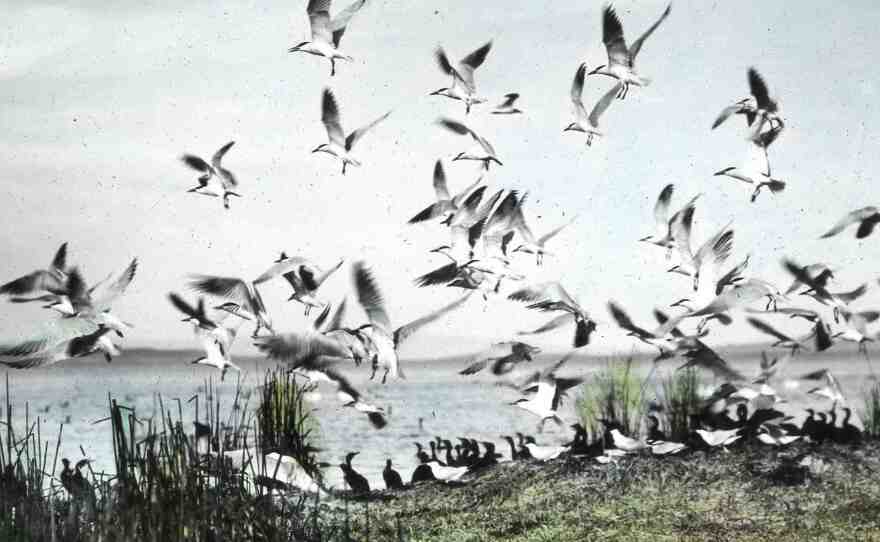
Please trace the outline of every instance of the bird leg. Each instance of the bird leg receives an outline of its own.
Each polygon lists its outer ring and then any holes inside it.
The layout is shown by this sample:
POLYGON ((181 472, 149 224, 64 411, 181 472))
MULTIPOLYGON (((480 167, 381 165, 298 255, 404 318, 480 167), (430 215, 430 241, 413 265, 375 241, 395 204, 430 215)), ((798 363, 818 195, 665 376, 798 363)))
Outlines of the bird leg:
POLYGON ((331 74, 330 72, 331 77, 334 76, 335 76, 335 59, 331 57, 330 61, 331 63, 331 74))
POLYGON ((386 369, 383 375, 382 382, 382 384, 385 384, 387 379, 387 377, 390 371, 390 369, 386 369))
POLYGON ((342 175, 345 175, 346 172, 347 162, 343 160, 342 173, 342 175))

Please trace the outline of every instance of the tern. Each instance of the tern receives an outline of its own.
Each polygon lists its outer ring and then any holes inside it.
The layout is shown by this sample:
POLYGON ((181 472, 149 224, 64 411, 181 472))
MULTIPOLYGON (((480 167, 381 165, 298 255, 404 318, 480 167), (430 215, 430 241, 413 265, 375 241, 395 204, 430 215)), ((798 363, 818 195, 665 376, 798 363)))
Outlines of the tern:
POLYGON ((668 318, 659 311, 654 311, 659 320, 664 320, 655 330, 650 331, 636 325, 622 308, 613 301, 608 301, 608 307, 609 311, 618 326, 627 331, 629 336, 632 336, 658 349, 658 356, 654 359, 655 362, 672 357, 685 345, 690 344, 695 339, 686 337, 675 327, 676 321, 668 318))
POLYGON ((397 348, 420 329, 461 306, 470 297, 470 291, 448 305, 441 308, 396 329, 392 328, 385 306, 383 297, 370 270, 359 260, 353 266, 353 278, 359 303, 367 314, 370 323, 361 330, 368 338, 372 347, 373 377, 379 368, 384 369, 383 384, 389 375, 393 378, 405 378, 400 366, 397 348))
POLYGON ((728 363, 715 352, 700 340, 696 340, 683 354, 686 359, 686 363, 679 367, 679 370, 690 367, 700 367, 709 370, 715 376, 722 379, 727 382, 740 381, 747 380, 742 374, 730 367, 728 363))
POLYGON ((515 341, 493 343, 490 348, 472 357, 472 362, 464 369, 458 373, 464 375, 472 375, 481 371, 491 363, 491 370, 494 375, 500 376, 512 371, 516 365, 524 361, 531 362, 534 355, 540 353, 540 349, 523 342, 515 341))
POLYGON ((556 376, 556 371, 571 357, 570 353, 548 368, 534 375, 521 389, 522 393, 535 393, 531 398, 522 398, 510 404, 536 415, 540 420, 541 428, 547 419, 552 420, 560 425, 564 423, 557 411, 566 395, 567 390, 583 382, 583 378, 561 378, 556 376))
POLYGON ((241 195, 233 190, 239 185, 237 179, 232 172, 222 167, 221 160, 227 152, 236 142, 231 141, 223 145, 212 157, 210 165, 200 157, 189 154, 185 154, 181 156, 182 163, 203 174, 198 179, 199 185, 187 191, 213 197, 222 197, 224 208, 229 209, 229 196, 241 197, 241 195))
POLYGON ((714 176, 725 176, 755 186, 750 198, 751 202, 755 202, 763 187, 767 188, 773 193, 783 192, 787 184, 783 181, 772 177, 766 146, 752 141, 749 146, 745 162, 742 166, 730 166, 714 173, 714 176))
POLYGON ((435 58, 440 69, 446 74, 452 77, 452 86, 434 91, 429 95, 438 95, 465 102, 467 115, 470 111, 472 105, 485 102, 485 100, 476 96, 476 87, 474 79, 474 71, 481 66, 492 47, 491 40, 462 59, 456 67, 452 65, 442 47, 438 47, 435 53, 435 58))
POLYGON ((462 203, 468 196, 482 181, 482 176, 455 196, 451 196, 447 185, 447 181, 442 161, 437 159, 434 167, 433 174, 433 185, 436 196, 436 202, 431 204, 421 211, 408 221, 409 225, 433 219, 447 214, 447 220, 451 220, 452 215, 462 204, 462 203))
POLYGON ((591 334, 595 331, 596 322, 568 293, 560 283, 555 281, 550 281, 529 286, 516 291, 507 296, 511 300, 530 303, 526 308, 547 312, 562 312, 564 313, 534 331, 520 333, 527 334, 543 333, 559 327, 573 320, 575 324, 575 333, 573 341, 573 347, 578 348, 589 344, 591 334))
POLYGON ((751 97, 743 99, 723 109, 712 125, 712 129, 717 128, 732 115, 737 114, 744 115, 748 126, 753 128, 753 133, 760 134, 763 130, 763 123, 769 122, 772 129, 783 124, 781 119, 778 115, 778 103, 770 98, 766 83, 763 78, 754 67, 749 67, 747 74, 751 97), (755 119, 760 120, 756 126, 755 119))
POLYGON ((622 84, 617 95, 621 100, 626 97, 630 85, 644 87, 650 84, 651 80, 636 73, 634 67, 635 60, 644 42, 670 14, 672 4, 669 4, 660 17, 650 28, 628 47, 624 37, 622 25, 613 7, 608 4, 603 11, 603 42, 607 50, 608 60, 607 65, 602 65, 591 71, 588 75, 605 75, 616 79, 622 84))
POLYGON ((806 393, 824 397, 836 403, 846 404, 846 400, 839 382, 829 369, 821 369, 799 376, 799 380, 824 381, 824 386, 813 388, 806 393))
POLYGON ((476 142, 479 148, 461 152, 454 157, 452 161, 463 160, 468 160, 481 161, 483 164, 483 169, 488 170, 492 161, 500 165, 504 165, 497 157, 494 147, 484 138, 462 123, 451 119, 442 118, 437 122, 447 129, 459 135, 470 135, 472 139, 476 142))
POLYGON ((721 267, 726 261, 732 251, 734 232, 728 223, 713 236, 706 240, 700 247, 695 254, 691 251, 690 243, 676 243, 682 261, 677 265, 673 266, 669 271, 692 277, 693 281, 692 287, 695 292, 699 291, 702 283, 703 287, 714 293, 721 267))
POLYGON ((504 96, 505 100, 503 102, 495 107, 491 113, 497 115, 501 115, 522 114, 523 111, 515 107, 514 104, 520 96, 518 93, 509 93, 504 96))
POLYGON ((66 289, 67 274, 69 270, 66 264, 68 243, 64 242, 58 249, 52 261, 47 269, 37 270, 0 286, 0 295, 26 295, 35 292, 44 291, 56 294, 64 294, 66 289))
POLYGON ((641 238, 639 242, 646 242, 667 249, 667 259, 671 256, 672 249, 682 244, 689 247, 693 216, 695 209, 696 202, 702 194, 695 195, 684 207, 669 217, 669 209, 674 191, 674 185, 670 183, 661 190, 654 207, 655 233, 641 238))
POLYGON ((389 116, 391 111, 384 114, 372 122, 353 131, 346 135, 343 130, 340 122, 338 105, 332 92, 329 88, 325 88, 322 95, 322 120, 328 135, 329 143, 324 143, 313 149, 311 153, 323 152, 338 158, 342 163, 342 174, 344 175, 348 165, 359 167, 362 163, 352 157, 351 152, 356 144, 367 132, 389 116))
POLYGON ((333 266, 325 270, 304 257, 289 257, 282 252, 282 257, 271 267, 253 281, 254 286, 281 276, 289 283, 294 291, 288 300, 295 300, 305 305, 305 315, 309 314, 311 308, 322 308, 327 304, 317 299, 316 295, 318 290, 325 281, 342 266, 344 260, 340 260, 333 266))
MULTIPOLYGON (((811 279, 812 283, 818 284, 824 289, 827 285, 828 281, 834 278, 833 270, 827 265, 823 263, 817 263, 801 267, 801 274, 805 274, 811 279)), ((807 285, 795 276, 790 286, 786 289, 785 294, 788 295, 793 293, 800 288, 807 285)))
POLYGON ((311 31, 311 41, 302 42, 290 48, 288 52, 301 52, 327 58, 331 63, 331 76, 335 76, 335 64, 337 60, 353 61, 352 57, 340 53, 338 49, 342 38, 352 17, 364 6, 367 0, 357 0, 348 7, 331 19, 329 13, 331 0, 309 0, 306 10, 309 18, 311 31))
POLYGON ((859 240, 867 237, 873 232, 875 227, 880 221, 880 208, 873 206, 868 206, 850 212, 841 219, 829 230, 820 238, 828 238, 837 235, 852 224, 859 224, 855 236, 859 240))
POLYGON ((570 97, 574 107, 576 120, 568 125, 563 131, 575 131, 587 134, 586 145, 591 147, 594 137, 604 135, 599 129, 599 119, 615 98, 621 91, 623 84, 616 85, 603 95, 588 115, 582 97, 587 64, 582 63, 577 70, 571 86, 570 97))
POLYGON ((867 343, 875 341, 867 332, 867 325, 876 321, 880 316, 880 311, 869 311, 853 312, 846 309, 841 309, 840 313, 843 318, 846 325, 845 329, 832 335, 834 339, 841 340, 858 344, 860 351, 865 352, 867 343))
POLYGON ((544 256, 549 253, 545 248, 547 242, 556 236, 564 229, 573 223, 578 217, 577 215, 573 216, 570 220, 549 231, 540 237, 536 238, 525 220, 522 209, 522 199, 516 209, 516 214, 514 218, 514 227, 516 231, 525 241, 513 249, 512 253, 518 252, 535 255, 537 265, 542 265, 544 256))
POLYGON ((61 361, 83 357, 96 352, 102 352, 107 362, 112 361, 112 357, 120 354, 118 348, 107 335, 112 328, 78 318, 59 319, 41 335, 18 344, 0 346, 0 363, 9 367, 19 369, 32 368, 52 365, 61 361))
POLYGON ((271 320, 258 290, 253 284, 236 277, 223 277, 208 275, 195 275, 189 283, 190 287, 198 292, 224 298, 230 300, 215 308, 236 314, 245 319, 255 321, 256 327, 252 337, 257 337, 261 329, 265 328, 269 333, 274 333, 271 320))
POLYGON ((737 429, 725 430, 709 431, 701 429, 697 429, 696 432, 700 437, 709 447, 728 446, 732 444, 741 438, 741 428, 735 428, 737 429))
POLYGON ((804 295, 808 295, 821 304, 833 307, 833 313, 835 321, 839 320, 840 311, 846 308, 848 304, 864 295, 867 291, 867 284, 863 284, 851 291, 835 293, 829 292, 825 287, 828 279, 831 275, 829 271, 824 271, 813 277, 810 272, 809 266, 800 266, 791 260, 785 259, 782 263, 786 269, 797 281, 808 286, 809 290, 800 293, 804 295))
POLYGON ((566 445, 556 446, 542 446, 537 444, 532 436, 527 436, 524 440, 523 446, 528 452, 531 459, 541 462, 546 462, 557 458, 562 454, 570 450, 570 446, 566 445))

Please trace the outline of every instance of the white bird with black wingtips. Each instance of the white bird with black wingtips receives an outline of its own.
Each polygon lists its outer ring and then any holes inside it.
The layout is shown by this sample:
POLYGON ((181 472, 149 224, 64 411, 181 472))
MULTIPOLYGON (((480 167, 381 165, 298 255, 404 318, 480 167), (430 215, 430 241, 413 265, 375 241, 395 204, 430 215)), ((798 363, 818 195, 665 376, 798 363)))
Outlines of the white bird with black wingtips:
POLYGON ((448 130, 459 135, 468 135, 478 144, 472 149, 458 153, 453 159, 453 161, 464 160, 471 160, 483 162, 483 169, 488 170, 491 162, 495 162, 499 165, 504 165, 498 158, 495 150, 491 143, 463 123, 449 119, 443 118, 437 122, 448 130))
POLYGON ((213 197, 222 197, 224 208, 229 209, 229 196, 242 197, 234 190, 238 185, 238 180, 232 172, 224 168, 221 163, 223 157, 236 142, 231 141, 222 146, 212 157, 210 165, 199 157, 191 154, 184 154, 180 159, 189 167, 203 174, 198 178, 199 185, 187 191, 213 197))
POLYGON ((576 72, 571 88, 570 95, 574 108, 576 120, 568 125, 564 130, 587 133, 586 145, 591 147, 594 136, 602 136, 603 134, 599 129, 599 119, 620 92, 622 84, 616 85, 603 95, 588 115, 582 97, 586 68, 586 64, 582 63, 576 72))
POLYGON ((492 47, 491 40, 465 57, 454 68, 442 47, 438 47, 435 53, 437 64, 444 73, 452 77, 452 86, 436 90, 430 95, 438 95, 465 102, 467 115, 470 111, 472 105, 485 102, 485 99, 476 96, 476 87, 474 77, 474 71, 481 66, 492 47))
POLYGON ((630 84, 642 87, 650 85, 650 79, 639 75, 634 68, 634 62, 645 41, 669 15, 671 10, 670 3, 657 21, 635 41, 628 47, 624 37, 622 25, 613 7, 608 4, 603 11, 603 42, 606 48, 608 56, 608 65, 602 65, 589 72, 589 75, 603 75, 617 79, 621 84, 617 97, 621 99, 626 97, 630 84))
POLYGON ((253 282, 254 286, 281 276, 289 283, 294 291, 288 300, 295 300, 305 305, 305 315, 309 314, 311 308, 322 308, 327 304, 316 297, 317 292, 323 283, 342 266, 344 260, 340 260, 333 266, 325 270, 305 257, 289 257, 283 252, 281 258, 265 272, 256 278, 253 282))
POLYGON ((301 52, 327 58, 331 63, 331 76, 335 76, 335 66, 336 60, 345 60, 351 62, 353 57, 342 54, 338 49, 342 38, 352 17, 365 5, 366 0, 357 0, 348 7, 331 19, 329 12, 332 0, 309 0, 306 10, 310 21, 311 41, 302 42, 290 48, 287 52, 301 52))
POLYGON ((343 131, 340 121, 339 110, 335 97, 329 88, 325 88, 322 95, 322 121, 327 131, 329 142, 319 145, 311 153, 323 152, 338 158, 342 163, 342 174, 344 175, 348 165, 359 167, 361 163, 350 154, 357 143, 367 132, 389 116, 391 110, 370 123, 353 131, 347 135, 343 131))

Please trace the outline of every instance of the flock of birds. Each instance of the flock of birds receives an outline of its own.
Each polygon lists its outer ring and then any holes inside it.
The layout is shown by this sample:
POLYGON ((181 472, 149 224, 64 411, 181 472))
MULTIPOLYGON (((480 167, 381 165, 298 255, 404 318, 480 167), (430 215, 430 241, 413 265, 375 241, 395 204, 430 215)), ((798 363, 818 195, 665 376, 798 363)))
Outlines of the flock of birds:
MULTIPOLYGON (((167 297, 192 326, 205 354, 192 362, 238 372, 230 351, 242 325, 254 325, 253 344, 262 352, 310 380, 335 384, 341 403, 364 415, 379 430, 389 423, 385 412, 351 384, 347 372, 365 363, 384 382, 406 377, 397 350, 421 329, 456 311, 477 291, 484 297, 501 296, 552 316, 542 327, 520 332, 524 337, 571 326, 573 351, 547 369, 523 376, 517 369, 541 351, 520 339, 492 343, 460 372, 467 376, 486 370, 522 394, 512 405, 534 415, 541 422, 565 423, 558 410, 568 391, 584 379, 558 377, 557 370, 578 350, 588 345, 599 322, 559 281, 533 282, 514 265, 514 258, 530 257, 538 267, 550 252, 548 244, 577 218, 537 235, 526 217, 527 192, 499 189, 492 192, 481 176, 455 194, 449 189, 443 160, 437 160, 432 174, 436 198, 408 220, 409 225, 432 222, 450 231, 449 243, 429 250, 449 261, 415 279, 416 286, 452 288, 463 292, 447 305, 396 328, 393 324, 371 267, 360 261, 351 264, 353 296, 367 318, 356 324, 347 323, 347 298, 333 305, 320 296, 321 286, 343 266, 342 260, 325 267, 304 256, 282 254, 255 279, 210 275, 193 275, 187 286, 202 297, 193 300, 173 291, 167 297), (307 316, 316 311, 311 328, 278 333, 259 289, 264 283, 282 279, 292 288, 289 300, 301 303, 307 316)), ((812 413, 803 427, 797 427, 772 407, 782 400, 769 383, 802 350, 824 351, 841 341, 857 342, 862 348, 876 336, 867 328, 880 317, 877 310, 854 310, 850 306, 868 291, 867 282, 849 291, 831 291, 837 270, 819 262, 806 265, 784 260, 793 283, 785 290, 748 273, 749 257, 728 268, 734 237, 732 222, 696 245, 690 237, 699 194, 672 214, 673 184, 663 187, 654 209, 655 231, 639 240, 666 252, 670 275, 687 277, 690 297, 670 301, 668 311, 655 310, 657 327, 637 325, 615 301, 607 307, 615 323, 629 335, 657 349, 656 363, 681 355, 688 365, 705 369, 724 382, 708 400, 716 418, 702 418, 695 433, 706 446, 728 445, 749 433, 776 446, 800 438, 853 440, 849 408, 842 426, 836 426, 837 408, 847 401, 830 370, 814 372, 793 381, 821 381, 810 392, 833 402, 829 412, 812 413), (771 359, 763 358, 758 379, 750 379, 734 369, 703 340, 718 325, 730 325, 736 312, 747 312, 747 322, 788 352, 771 359), (791 337, 767 321, 779 317, 803 319, 804 335, 791 337), (737 420, 718 418, 735 404, 737 420), (813 308, 794 304, 793 298, 815 300, 813 308)), ((0 347, 0 362, 12 368, 32 368, 100 352, 109 360, 120 352, 117 343, 133 326, 113 313, 112 304, 125 292, 138 270, 136 258, 120 274, 89 285, 77 267, 68 264, 66 243, 59 248, 50 265, 0 286, 0 293, 16 303, 37 302, 60 314, 38 338, 0 347)), ((635 59, 646 41, 670 15, 671 4, 643 34, 628 45, 614 7, 603 8, 602 35, 608 62, 589 71, 586 62, 577 67, 570 92, 576 118, 564 130, 586 133, 588 146, 600 135, 599 118, 613 102, 626 99, 631 87, 646 87, 651 80, 635 71, 635 59), (599 74, 616 80, 588 112, 582 99, 585 77, 599 74)), ((753 202, 764 188, 777 194, 787 186, 771 174, 768 151, 786 126, 762 76, 753 68, 746 74, 751 95, 724 108, 711 129, 736 116, 746 120, 748 153, 745 163, 716 172, 751 186, 753 202)), ((530 437, 510 438, 511 458, 550 459, 564 453, 589 453, 600 459, 613 457, 612 450, 673 453, 696 444, 667 442, 657 412, 646 424, 652 438, 628 436, 610 419, 596 454, 583 427, 573 426, 576 438, 567 446, 541 447, 530 437)), ((411 479, 454 480, 500 458, 493 445, 463 438, 458 446, 442 439, 430 443, 431 456, 419 446, 419 465, 411 479)), ((307 8, 312 38, 289 50, 327 58, 334 76, 337 61, 353 59, 340 50, 342 36, 366 0, 358 0, 331 18, 329 0, 309 0, 307 8)), ((474 75, 493 49, 491 40, 454 64, 442 48, 436 50, 437 65, 452 82, 431 94, 465 103, 465 115, 489 101, 478 93, 474 75)), ((362 163, 352 154, 358 141, 391 113, 346 134, 333 91, 323 89, 320 114, 329 139, 312 151, 331 155, 342 163, 342 173, 362 163)), ((221 163, 235 142, 223 145, 209 161, 187 153, 180 160, 201 175, 190 192, 220 198, 228 210, 231 197, 241 197, 238 179, 221 163)), ((453 134, 471 137, 475 145, 452 158, 480 162, 484 171, 503 164, 491 142, 460 121, 442 117, 437 123, 453 134)), ((821 237, 832 237, 857 223, 856 238, 868 237, 880 220, 878 207, 866 207, 847 214, 821 237)), ((351 488, 362 489, 366 480, 353 469, 351 453, 340 466, 351 488)), ((518 115, 517 94, 511 92, 490 112, 494 115, 518 115)), ((390 486, 403 484, 388 460, 385 477, 390 486)))

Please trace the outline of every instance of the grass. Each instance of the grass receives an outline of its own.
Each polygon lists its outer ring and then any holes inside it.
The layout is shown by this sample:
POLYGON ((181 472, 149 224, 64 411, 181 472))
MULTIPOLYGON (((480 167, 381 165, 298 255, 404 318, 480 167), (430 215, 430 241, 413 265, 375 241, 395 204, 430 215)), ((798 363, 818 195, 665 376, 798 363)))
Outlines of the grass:
POLYGON ((662 380, 662 394, 658 401, 667 424, 666 433, 669 440, 681 442, 685 441, 691 430, 690 423, 691 415, 699 412, 702 401, 699 394, 699 374, 696 368, 689 368, 682 370, 674 371, 662 380))
POLYGON ((638 434, 644 411, 643 384, 634 370, 632 357, 609 359, 604 367, 581 385, 575 409, 581 424, 593 434, 601 434, 603 429, 600 420, 619 422, 625 434, 638 434))
POLYGON ((863 415, 863 420, 865 433, 874 437, 880 437, 880 382, 874 380, 872 385, 868 390, 863 393, 864 406, 863 415))

